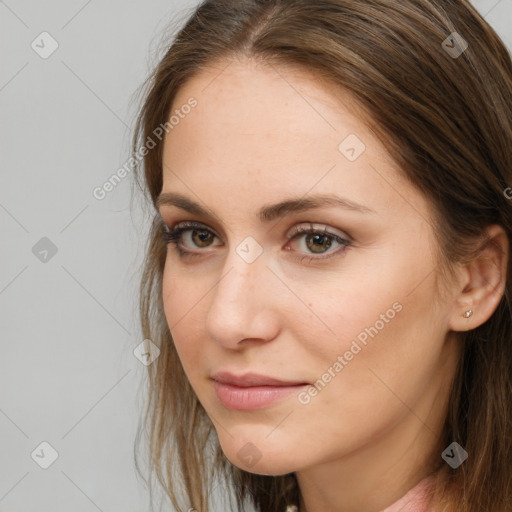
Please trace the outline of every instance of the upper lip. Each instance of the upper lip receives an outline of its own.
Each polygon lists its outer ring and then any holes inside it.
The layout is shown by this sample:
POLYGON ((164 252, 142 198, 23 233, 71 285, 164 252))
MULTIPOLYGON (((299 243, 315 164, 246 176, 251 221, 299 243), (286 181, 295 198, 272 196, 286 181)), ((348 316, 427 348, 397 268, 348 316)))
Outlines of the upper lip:
POLYGON ((214 380, 221 383, 242 387, 261 386, 290 386, 308 383, 301 381, 284 381, 271 377, 254 373, 247 373, 241 376, 237 376, 229 372, 222 371, 214 374, 210 377, 214 380))

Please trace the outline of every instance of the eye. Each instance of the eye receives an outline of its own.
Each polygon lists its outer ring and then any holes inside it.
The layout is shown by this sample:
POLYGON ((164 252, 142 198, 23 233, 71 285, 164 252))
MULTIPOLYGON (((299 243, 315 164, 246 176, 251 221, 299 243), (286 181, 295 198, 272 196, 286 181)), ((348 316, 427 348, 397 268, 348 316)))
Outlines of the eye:
POLYGON ((164 241, 166 244, 173 243, 181 256, 186 255, 197 256, 198 254, 188 250, 191 249, 211 247, 213 241, 216 237, 213 232, 201 224, 196 222, 184 222, 171 229, 164 224, 162 224, 164 241), (190 247, 183 243, 183 240, 188 240, 190 244, 190 247))
POLYGON ((351 241, 349 239, 328 231, 327 227, 319 228, 314 228, 311 223, 308 227, 304 226, 300 226, 293 228, 292 233, 293 234, 292 241, 298 240, 302 243, 298 243, 300 250, 297 252, 306 252, 306 255, 300 257, 301 262, 305 259, 310 261, 317 260, 326 259, 336 255, 341 252, 347 247, 351 245, 351 241), (333 246, 336 247, 336 244, 342 248, 338 250, 329 251, 333 246), (318 255, 328 254, 327 256, 311 257, 311 254, 318 255))

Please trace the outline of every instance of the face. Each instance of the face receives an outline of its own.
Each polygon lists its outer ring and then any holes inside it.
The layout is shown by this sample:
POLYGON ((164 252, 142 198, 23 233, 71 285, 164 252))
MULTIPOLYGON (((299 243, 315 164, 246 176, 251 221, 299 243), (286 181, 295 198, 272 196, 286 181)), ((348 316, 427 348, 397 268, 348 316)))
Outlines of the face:
POLYGON ((224 453, 235 466, 259 474, 284 474, 343 459, 374 444, 402 427, 404 443, 424 427, 417 418, 411 423, 410 408, 425 422, 438 417, 439 398, 447 377, 447 339, 450 296, 439 296, 435 285, 436 247, 429 202, 404 177, 377 138, 356 113, 356 104, 349 94, 322 84, 306 72, 245 60, 232 60, 204 70, 180 89, 171 110, 180 112, 165 140, 163 186, 159 210, 168 229, 185 228, 169 242, 163 281, 163 300, 166 318, 185 373, 215 427, 224 453), (250 372, 281 381, 275 383, 247 380, 239 386, 216 383, 211 377, 221 371, 242 377, 250 372), (197 102, 194 108, 183 108, 192 96, 197 102), (179 194, 188 200, 177 200, 169 194, 179 194))

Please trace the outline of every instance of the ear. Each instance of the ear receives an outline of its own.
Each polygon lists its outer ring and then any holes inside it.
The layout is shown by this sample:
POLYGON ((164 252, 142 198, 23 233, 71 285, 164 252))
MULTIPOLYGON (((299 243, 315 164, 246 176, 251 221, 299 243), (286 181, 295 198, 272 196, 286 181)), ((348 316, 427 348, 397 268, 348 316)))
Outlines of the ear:
POLYGON ((498 306, 505 290, 509 251, 509 243, 507 235, 503 228, 498 225, 490 225, 486 230, 479 243, 479 247, 473 259, 462 266, 459 280, 460 290, 455 302, 449 326, 452 331, 466 331, 477 328, 490 318, 498 306), (463 316, 467 311, 471 311, 470 316, 463 316))

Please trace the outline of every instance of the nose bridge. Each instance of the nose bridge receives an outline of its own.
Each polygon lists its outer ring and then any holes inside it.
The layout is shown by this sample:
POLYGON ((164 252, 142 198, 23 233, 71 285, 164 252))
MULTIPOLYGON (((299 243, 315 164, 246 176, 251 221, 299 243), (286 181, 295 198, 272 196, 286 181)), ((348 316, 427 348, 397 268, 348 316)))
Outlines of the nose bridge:
POLYGON ((210 336, 220 342, 233 345, 246 338, 264 338, 269 336, 276 325, 269 319, 270 302, 270 295, 268 287, 270 272, 266 265, 266 260, 262 252, 253 260, 254 254, 248 257, 252 250, 249 245, 249 251, 242 250, 247 248, 243 242, 238 246, 232 249, 227 257, 223 271, 214 289, 206 321, 206 327, 210 336))
POLYGON ((261 284, 262 276, 270 271, 266 266, 266 259, 263 248, 252 236, 248 236, 230 249, 225 263, 225 267, 222 280, 218 283, 218 289, 215 295, 223 300, 239 302, 243 304, 245 298, 254 298, 257 291, 257 284, 261 284))
POLYGON ((258 292, 256 288, 256 283, 261 282, 263 273, 268 272, 262 257, 250 263, 246 261, 233 249, 227 258, 222 276, 214 290, 212 305, 211 309, 223 309, 228 308, 232 309, 232 313, 242 313, 245 309, 250 308, 255 299, 258 292))
POLYGON ((250 265, 240 260, 239 256, 235 254, 230 260, 225 273, 224 278, 220 283, 215 297, 228 301, 243 303, 245 297, 253 296, 254 289, 254 285, 257 275, 261 273, 261 265, 253 264, 250 265))

